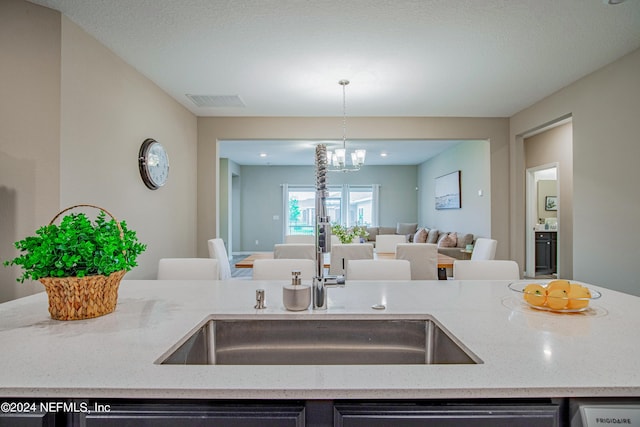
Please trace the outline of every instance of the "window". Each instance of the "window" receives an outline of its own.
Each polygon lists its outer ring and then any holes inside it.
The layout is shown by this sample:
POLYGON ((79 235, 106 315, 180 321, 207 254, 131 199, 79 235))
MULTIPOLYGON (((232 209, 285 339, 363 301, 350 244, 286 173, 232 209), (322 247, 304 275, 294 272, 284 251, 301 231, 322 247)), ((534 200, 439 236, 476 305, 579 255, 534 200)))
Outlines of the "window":
POLYGON ((303 187, 289 187, 287 192, 286 203, 287 210, 284 216, 286 218, 285 235, 314 235, 315 207, 315 190, 303 187))
POLYGON ((347 226, 358 225, 372 226, 374 224, 373 215, 373 188, 370 186, 348 186, 348 211, 347 226))
MULTIPOLYGON (((358 225, 373 226, 377 225, 378 217, 378 194, 379 184, 353 186, 345 184, 341 186, 329 186, 329 192, 326 202, 327 214, 332 221, 348 226, 358 225)), ((284 235, 314 235, 315 214, 315 201, 316 189, 311 186, 296 186, 284 185, 284 216, 285 220, 284 229, 284 235)))

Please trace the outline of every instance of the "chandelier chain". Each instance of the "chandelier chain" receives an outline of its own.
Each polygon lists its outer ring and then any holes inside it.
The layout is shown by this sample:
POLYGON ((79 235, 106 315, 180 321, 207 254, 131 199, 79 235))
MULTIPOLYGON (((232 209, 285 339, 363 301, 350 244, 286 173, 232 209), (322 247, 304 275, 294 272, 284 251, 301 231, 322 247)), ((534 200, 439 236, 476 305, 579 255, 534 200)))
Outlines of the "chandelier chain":
POLYGON ((340 83, 342 85, 343 93, 343 148, 347 149, 346 148, 346 87, 349 83, 349 81, 347 80, 341 80, 340 83))

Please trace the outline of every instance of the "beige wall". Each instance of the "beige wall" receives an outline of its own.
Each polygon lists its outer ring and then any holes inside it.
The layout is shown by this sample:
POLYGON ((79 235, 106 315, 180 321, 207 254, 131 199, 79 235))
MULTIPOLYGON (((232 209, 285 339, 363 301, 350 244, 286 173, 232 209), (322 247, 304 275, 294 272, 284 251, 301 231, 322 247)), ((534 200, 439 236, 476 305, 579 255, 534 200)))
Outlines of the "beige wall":
MULTIPOLYGON (((60 108, 60 13, 20 0, 1 0, 0 5, 0 181, 0 261, 11 259, 18 254, 12 243, 32 233, 35 229, 51 220, 59 208, 60 108)), ((20 284, 14 280, 22 273, 15 267, 7 268, 0 265, 0 302, 43 291, 43 287, 38 282, 27 282, 20 284)))
MULTIPOLYGON (((509 174, 508 119, 500 118, 398 118, 380 117, 364 118, 354 117, 349 119, 349 137, 357 139, 393 138, 434 139, 485 139, 490 141, 491 181, 491 227, 492 237, 502 242, 508 242, 508 213, 509 201, 508 184, 509 174)), ((217 175, 216 168, 217 140, 252 139, 341 139, 341 118, 233 118, 199 117, 198 125, 198 256, 207 256, 206 239, 217 236, 217 215, 218 203, 215 192, 217 175)), ((497 258, 507 258, 510 249, 507 244, 499 244, 497 258)))
MULTIPOLYGON (((4 261, 17 255, 12 243, 31 234, 39 227, 49 222, 61 208, 80 203, 96 204, 107 209, 137 232, 140 240, 148 245, 148 249, 139 259, 139 267, 128 273, 127 278, 155 278, 158 258, 176 256, 195 256, 196 250, 197 120, 195 116, 60 13, 22 0, 1 0, 0 5, 0 116, 0 258, 4 261), (148 137, 155 138, 168 149, 171 167, 167 185, 156 191, 148 190, 140 179, 137 160, 140 144, 148 137)), ((14 283, 20 269, 0 267, 0 302, 44 290, 38 282, 14 283)))
POLYGON ((140 240, 149 246, 139 259, 139 266, 127 274, 126 278, 155 278, 158 259, 162 257, 193 257, 196 251, 196 180, 197 120, 195 116, 64 16, 62 22, 62 68, 61 173, 60 199, 62 207, 87 202, 104 207, 136 231, 140 240), (169 179, 165 186, 153 191, 146 188, 140 178, 137 159, 140 146, 146 138, 154 138, 167 149, 170 161, 169 179))
POLYGON ((638 242, 638 219, 640 215, 640 198, 637 185, 640 180, 638 161, 640 154, 638 119, 640 115, 640 49, 623 58, 585 77, 512 117, 510 121, 511 165, 511 220, 512 258, 522 263, 524 258, 524 182, 524 163, 523 136, 535 129, 560 119, 572 116, 573 136, 573 213, 573 278, 640 296, 640 246, 638 242))
MULTIPOLYGON (((573 227, 574 212, 573 207, 573 158, 572 123, 566 123, 531 137, 524 140, 525 168, 529 168, 554 163, 558 163, 558 178, 560 190, 559 199, 560 208, 558 222, 559 226, 558 237, 558 273, 562 278, 573 279, 573 248, 574 244, 573 227)), ((543 213, 540 217, 556 216, 556 212, 550 213, 544 213, 544 195, 539 195, 543 198, 540 206, 543 213)), ((547 194, 556 194, 555 181, 553 181, 553 193, 547 194)))

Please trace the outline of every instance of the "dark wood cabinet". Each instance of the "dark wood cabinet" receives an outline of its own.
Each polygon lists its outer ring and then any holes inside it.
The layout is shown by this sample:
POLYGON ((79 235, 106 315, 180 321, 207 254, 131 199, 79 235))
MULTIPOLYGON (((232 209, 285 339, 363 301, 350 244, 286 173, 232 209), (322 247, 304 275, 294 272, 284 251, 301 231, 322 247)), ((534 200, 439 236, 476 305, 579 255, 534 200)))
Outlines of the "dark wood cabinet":
POLYGON ((204 426, 227 427, 303 427, 305 423, 305 407, 303 402, 295 402, 199 401, 192 402, 184 401, 126 401, 124 402, 90 402, 88 406, 101 405, 109 409, 101 412, 75 414, 77 418, 74 425, 89 427, 105 427, 140 426, 159 427, 188 426, 199 427, 204 426))
POLYGON ((384 427, 388 426, 401 427, 455 427, 459 426, 488 427, 512 427, 516 426, 539 427, 556 427, 561 426, 561 404, 550 402, 437 402, 376 403, 363 402, 340 404, 335 406, 334 427, 384 427))
POLYGON ((557 232, 535 232, 535 272, 539 275, 556 273, 557 271, 556 267, 557 247, 557 232))
POLYGON ((443 426, 510 427, 518 426, 537 427, 563 427, 569 425, 564 416, 568 403, 568 399, 520 399, 404 400, 284 400, 275 401, 253 400, 107 399, 64 399, 53 403, 65 403, 64 409, 56 406, 46 413, 0 413, 0 426, 85 427, 162 427, 185 426, 202 427, 206 426, 225 427, 361 427, 410 427, 443 426))
POLYGON ((2 409, 0 412, 0 427, 54 427, 61 424, 56 422, 57 414, 53 411, 51 406, 47 406, 48 402, 44 401, 29 399, 7 399, 1 398, 2 409))
POLYGON ((49 413, 27 413, 29 414, 22 413, 18 414, 14 413, 0 413, 0 427, 55 427, 55 414, 49 413))
POLYGON ((552 232, 551 235, 551 255, 550 253, 551 259, 550 258, 551 263, 551 267, 552 273, 557 273, 557 232, 552 232))

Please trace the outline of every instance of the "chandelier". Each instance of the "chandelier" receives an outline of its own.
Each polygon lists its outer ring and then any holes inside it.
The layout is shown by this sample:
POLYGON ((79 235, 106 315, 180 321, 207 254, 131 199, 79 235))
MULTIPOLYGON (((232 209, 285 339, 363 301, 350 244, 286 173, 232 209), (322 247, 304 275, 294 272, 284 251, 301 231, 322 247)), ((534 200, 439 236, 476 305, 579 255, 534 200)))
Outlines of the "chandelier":
POLYGON ((344 79, 337 82, 342 86, 343 94, 343 141, 342 148, 338 148, 333 151, 327 151, 328 171, 339 172, 351 172, 358 171, 364 165, 366 150, 362 149, 357 149, 350 153, 351 162, 351 166, 347 166, 346 161, 347 157, 346 142, 346 92, 345 87, 350 83, 349 80, 344 79))

